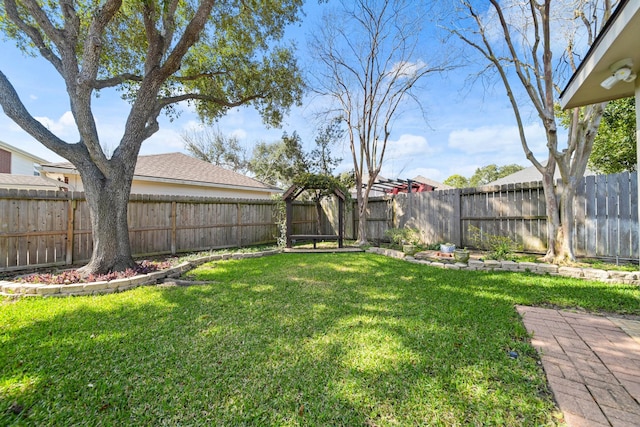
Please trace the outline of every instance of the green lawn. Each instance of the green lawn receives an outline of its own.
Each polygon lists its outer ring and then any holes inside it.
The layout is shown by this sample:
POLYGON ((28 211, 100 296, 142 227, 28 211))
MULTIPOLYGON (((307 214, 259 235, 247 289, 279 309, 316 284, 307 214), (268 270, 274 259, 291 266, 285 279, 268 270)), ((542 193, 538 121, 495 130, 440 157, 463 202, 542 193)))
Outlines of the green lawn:
POLYGON ((192 277, 212 284, 178 288, 146 287, 123 293, 92 297, 0 301, 0 425, 228 425, 388 426, 423 425, 553 425, 558 419, 534 352, 513 304, 553 305, 591 310, 640 314, 639 288, 528 274, 472 272, 437 269, 370 254, 283 254, 272 257, 210 263, 191 272, 192 277), (509 359, 508 351, 518 351, 520 358, 509 359))

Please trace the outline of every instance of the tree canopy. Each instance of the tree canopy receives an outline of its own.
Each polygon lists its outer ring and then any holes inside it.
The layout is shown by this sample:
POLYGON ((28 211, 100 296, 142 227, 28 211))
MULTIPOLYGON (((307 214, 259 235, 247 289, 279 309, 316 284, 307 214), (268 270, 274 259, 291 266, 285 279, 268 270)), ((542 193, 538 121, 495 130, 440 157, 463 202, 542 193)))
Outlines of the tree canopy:
POLYGON ((210 126, 203 129, 187 131, 181 135, 186 149, 193 157, 236 172, 245 173, 248 171, 248 162, 246 150, 242 147, 238 138, 234 136, 226 136, 218 130, 213 130, 210 126))
POLYGON ((611 101, 607 104, 594 143, 588 164, 591 169, 606 174, 637 170, 637 151, 636 114, 635 97, 611 101))
POLYGON ((203 120, 211 122, 236 106, 251 105, 259 111, 266 124, 277 125, 292 104, 299 102, 302 91, 302 80, 291 46, 280 45, 287 24, 297 21, 302 0, 267 0, 256 2, 237 0, 147 0, 87 0, 48 2, 33 0, 2 0, 0 4, 0 32, 12 39, 26 54, 43 56, 61 77, 66 89, 71 111, 80 136, 79 141, 64 141, 39 122, 27 109, 7 77, 0 71, 0 103, 6 115, 46 147, 70 161, 80 173, 90 212, 94 247, 91 261, 82 270, 88 274, 127 269, 133 265, 127 221, 127 207, 134 170, 141 144, 159 129, 158 116, 163 112, 176 118, 180 102, 191 104, 203 120), (117 89, 130 103, 124 130, 119 144, 109 158, 102 149, 92 106, 99 91, 117 89))
MULTIPOLYGON (((301 176, 319 176, 332 177, 335 168, 343 159, 334 156, 332 152, 333 148, 345 133, 341 128, 341 120, 334 119, 321 129, 315 138, 315 147, 307 153, 303 147, 303 142, 297 131, 290 135, 285 132, 280 141, 272 143, 260 142, 254 148, 251 158, 248 163, 249 170, 257 179, 267 183, 285 188, 299 181, 301 176)), ((350 180, 346 177, 341 176, 334 178, 346 184, 350 180)))
POLYGON ((302 142, 300 136, 295 132, 289 136, 285 131, 280 141, 270 143, 260 142, 255 145, 251 159, 249 161, 249 169, 254 175, 256 179, 269 184, 283 188, 289 187, 296 176, 309 171, 309 165, 307 157, 302 146, 302 142))
POLYGON ((495 164, 491 164, 480 168, 477 168, 474 174, 468 179, 458 174, 455 174, 447 178, 443 183, 454 187, 459 188, 474 187, 478 187, 489 183, 524 169, 524 167, 516 164, 510 164, 502 166, 499 166, 495 164))

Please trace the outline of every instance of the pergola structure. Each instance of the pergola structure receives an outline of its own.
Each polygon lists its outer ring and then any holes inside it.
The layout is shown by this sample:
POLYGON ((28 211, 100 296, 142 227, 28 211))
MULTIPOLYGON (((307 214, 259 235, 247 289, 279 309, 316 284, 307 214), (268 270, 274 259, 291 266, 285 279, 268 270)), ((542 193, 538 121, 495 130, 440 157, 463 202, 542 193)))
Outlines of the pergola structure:
MULTIPOLYGON (((640 0, 622 0, 605 26, 595 40, 586 56, 570 80, 560 97, 560 104, 563 109, 567 109, 622 98, 635 96, 636 114, 636 141, 640 143, 640 76, 640 18, 640 0)), ((640 150, 638 148, 637 169, 640 169, 640 150)), ((640 215, 640 206, 637 201, 640 197, 640 185, 636 201, 640 215)))
POLYGON ((377 179, 371 186, 372 190, 383 192, 387 194, 412 193, 418 193, 426 191, 433 191, 434 187, 428 184, 413 180, 395 179, 377 179))
POLYGON ((291 248, 294 240, 313 240, 315 249, 316 240, 338 240, 338 247, 343 249, 344 233, 344 226, 345 204, 346 196, 340 189, 336 187, 332 189, 332 194, 338 198, 338 235, 293 235, 293 201, 303 192, 308 189, 316 189, 309 186, 300 186, 294 184, 283 194, 283 198, 286 204, 286 247, 291 248))

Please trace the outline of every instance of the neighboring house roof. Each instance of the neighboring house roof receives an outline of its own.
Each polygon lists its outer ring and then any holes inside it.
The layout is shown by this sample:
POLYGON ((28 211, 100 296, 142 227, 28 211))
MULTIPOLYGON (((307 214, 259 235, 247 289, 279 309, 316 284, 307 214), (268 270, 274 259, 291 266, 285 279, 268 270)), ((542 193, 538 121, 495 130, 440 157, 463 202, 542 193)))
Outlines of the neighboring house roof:
POLYGON ((48 162, 48 161, 39 157, 22 150, 14 146, 8 144, 0 140, 0 149, 4 149, 4 150, 20 154, 24 157, 31 159, 35 163, 42 164, 48 162))
MULTIPOLYGON (((181 153, 173 153, 139 156, 137 162, 134 174, 134 179, 161 182, 229 188, 243 188, 254 191, 281 192, 281 190, 244 175, 226 169, 181 153)), ((71 173, 78 174, 74 166, 70 163, 53 163, 43 165, 43 170, 48 172, 71 173)))
MULTIPOLYGON (((487 186, 511 184, 534 182, 542 181, 542 174, 537 170, 535 166, 531 166, 514 173, 494 181, 487 184, 487 186)), ((595 172, 587 168, 585 172, 584 176, 595 175, 595 172)), ((559 170, 556 168, 554 176, 556 180, 561 178, 559 170)))
POLYGON ((412 179, 418 182, 424 183, 431 186, 435 188, 435 190, 440 190, 453 189, 454 187, 447 185, 420 175, 419 175, 412 179))
POLYGON ((65 183, 41 176, 20 175, 10 174, 0 174, 0 188, 20 189, 37 190, 59 190, 69 188, 65 183))

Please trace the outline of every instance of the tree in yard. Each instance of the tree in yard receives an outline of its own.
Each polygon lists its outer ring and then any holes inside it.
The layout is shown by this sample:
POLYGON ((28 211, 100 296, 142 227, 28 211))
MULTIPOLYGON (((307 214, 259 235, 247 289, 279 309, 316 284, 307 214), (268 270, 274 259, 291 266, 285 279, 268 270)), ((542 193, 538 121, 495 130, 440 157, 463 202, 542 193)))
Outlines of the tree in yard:
POLYGON ((322 185, 315 185, 309 186, 309 182, 303 182, 304 186, 308 186, 308 192, 316 207, 317 229, 318 233, 321 234, 322 200, 333 195, 333 190, 337 187, 341 188, 346 195, 348 195, 347 188, 350 188, 350 184, 344 175, 336 177, 333 176, 334 169, 343 159, 332 156, 332 147, 340 141, 344 136, 344 131, 342 128, 342 118, 337 118, 330 121, 328 125, 322 130, 315 139, 315 148, 308 154, 309 168, 310 175, 301 178, 306 181, 313 180, 317 181, 322 180, 322 185))
POLYGON ((595 34, 610 15, 613 1, 581 0, 512 0, 508 1, 490 0, 490 8, 480 11, 478 3, 460 0, 466 15, 457 17, 456 23, 449 25, 457 36, 481 54, 490 69, 496 72, 504 86, 518 126, 521 143, 526 156, 542 175, 546 203, 548 236, 546 260, 557 262, 575 259, 572 234, 573 202, 577 184, 584 173, 605 105, 599 104, 574 109, 569 113, 566 144, 560 144, 558 134, 558 118, 554 107, 562 79, 569 76, 560 72, 563 64, 568 64, 569 71, 576 71, 577 41, 584 41, 586 47, 592 44, 595 34), (537 159, 530 148, 524 125, 525 108, 520 97, 521 93, 534 109, 545 130, 548 152, 546 161, 537 159), (556 165, 559 169, 563 185, 559 190, 554 184, 556 165))
POLYGON ((466 188, 470 186, 469 183, 469 179, 459 174, 455 174, 450 176, 442 182, 445 184, 455 188, 466 188))
POLYGON ((512 164, 501 166, 495 164, 491 164, 477 169, 472 177, 468 179, 458 174, 455 174, 447 178, 443 183, 456 188, 477 187, 484 185, 524 169, 522 166, 516 164, 512 164))
POLYGON ((343 158, 333 157, 332 152, 332 147, 340 141, 344 136, 344 129, 342 129, 342 118, 335 118, 324 128, 320 132, 315 139, 315 148, 310 152, 308 157, 309 161, 309 172, 324 175, 332 175, 335 168, 342 160, 343 158))
POLYGON ((394 119, 406 108, 409 101, 417 101, 412 90, 425 75, 445 69, 427 64, 418 51, 425 16, 419 11, 419 3, 396 0, 345 0, 340 3, 342 7, 339 13, 325 16, 323 22, 311 42, 311 48, 318 62, 318 68, 313 70, 312 89, 328 101, 327 114, 341 116, 345 125, 352 157, 357 194, 359 226, 357 234, 358 244, 367 244, 366 225, 368 197, 371 187, 377 178, 382 166, 394 119))
POLYGON ((269 0, 260 2, 200 0, 94 1, 85 0, 50 2, 31 0, 1 0, 0 5, 0 31, 14 40, 28 54, 41 55, 63 79, 80 139, 74 143, 63 141, 34 118, 4 74, 0 71, 0 103, 6 115, 46 147, 70 161, 77 169, 83 182, 90 213, 94 245, 91 260, 81 270, 87 274, 121 270, 134 266, 128 235, 127 208, 133 174, 141 144, 159 129, 158 116, 163 112, 172 113, 179 102, 191 102, 201 117, 212 121, 233 107, 251 104, 257 108, 267 124, 277 125, 289 106, 298 101, 301 95, 301 78, 290 48, 269 46, 282 38, 285 26, 297 19, 302 0, 269 0), (123 135, 110 158, 102 150, 92 107, 96 92, 113 88, 120 90, 130 103, 123 135))
POLYGON ((604 174, 619 173, 625 171, 637 171, 636 109, 634 97, 610 101, 606 106, 588 163, 590 168, 604 174))
POLYGON ((481 168, 477 168, 473 176, 469 180, 469 187, 478 187, 489 183, 524 169, 522 166, 516 164, 512 164, 501 166, 497 166, 495 163, 481 168))
POLYGON ((241 173, 246 173, 248 169, 248 163, 246 151, 241 145, 237 137, 233 136, 225 136, 218 130, 208 127, 201 130, 196 130, 186 131, 181 135, 186 149, 192 156, 201 160, 241 173))
POLYGON ((309 171, 309 165, 307 156, 304 152, 300 136, 295 131, 290 137, 285 131, 281 140, 273 143, 259 142, 254 148, 253 153, 248 165, 249 169, 254 175, 256 179, 269 184, 283 188, 289 187, 296 176, 309 171))

